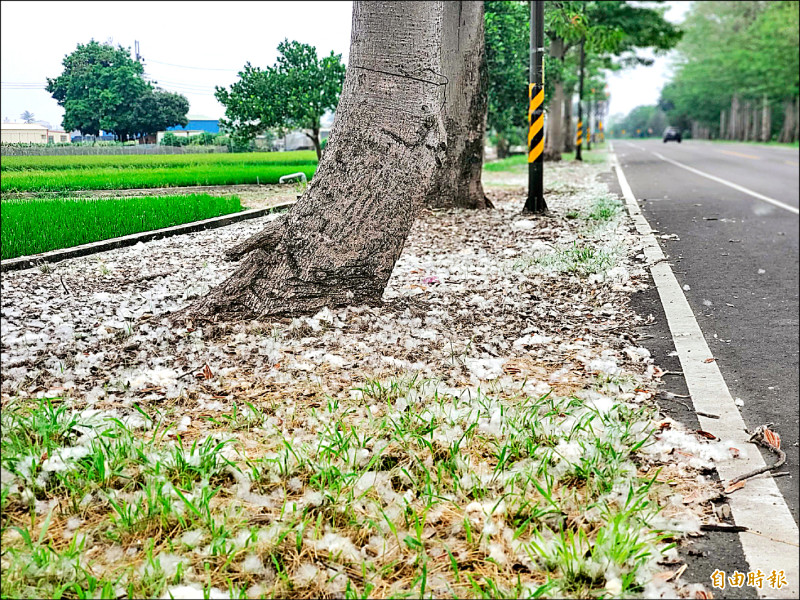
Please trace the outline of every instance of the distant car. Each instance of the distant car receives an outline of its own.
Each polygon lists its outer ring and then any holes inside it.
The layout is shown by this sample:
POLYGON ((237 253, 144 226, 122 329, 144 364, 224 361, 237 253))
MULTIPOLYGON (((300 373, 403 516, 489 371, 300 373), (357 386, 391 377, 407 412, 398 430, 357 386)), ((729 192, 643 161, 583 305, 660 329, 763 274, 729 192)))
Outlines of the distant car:
POLYGON ((674 140, 680 143, 681 141, 681 133, 677 128, 673 127, 668 127, 663 134, 663 142, 666 143, 667 141, 674 140))

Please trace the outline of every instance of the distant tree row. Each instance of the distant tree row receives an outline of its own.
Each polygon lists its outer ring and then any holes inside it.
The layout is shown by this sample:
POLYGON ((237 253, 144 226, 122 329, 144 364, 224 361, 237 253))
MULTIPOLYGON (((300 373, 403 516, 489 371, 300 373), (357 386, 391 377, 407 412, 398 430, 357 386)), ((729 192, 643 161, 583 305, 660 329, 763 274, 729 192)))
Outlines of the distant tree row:
POLYGON ((694 2, 684 22, 686 33, 678 47, 679 57, 673 78, 662 90, 659 105, 666 113, 671 124, 683 129, 700 128, 711 136, 730 139, 796 141, 798 137, 799 75, 798 49, 800 24, 798 18, 800 7, 798 1, 736 1, 694 2))
MULTIPOLYGON (((672 49, 681 37, 681 31, 663 17, 666 7, 654 7, 617 0, 599 1, 553 1, 545 2, 545 51, 544 64, 545 100, 549 122, 545 140, 547 157, 558 159, 562 151, 572 151, 574 143, 574 110, 579 81, 579 60, 581 44, 585 52, 583 103, 585 115, 606 103, 606 72, 641 64, 651 64, 653 60, 637 54, 640 49, 650 48, 659 53, 672 49)), ((489 105, 488 117, 489 139, 496 143, 500 158, 506 153, 509 145, 524 145, 526 141, 530 16, 529 2, 515 1, 486 1, 485 7, 489 105)))
POLYGON ((131 58, 130 49, 99 43, 93 40, 86 44, 79 44, 76 50, 63 59, 64 72, 56 78, 48 78, 46 89, 65 111, 62 125, 66 131, 79 130, 84 134, 98 136, 101 130, 112 133, 121 141, 126 141, 135 137, 155 134, 170 127, 188 124, 189 101, 185 96, 158 88, 144 78, 144 64, 131 58))

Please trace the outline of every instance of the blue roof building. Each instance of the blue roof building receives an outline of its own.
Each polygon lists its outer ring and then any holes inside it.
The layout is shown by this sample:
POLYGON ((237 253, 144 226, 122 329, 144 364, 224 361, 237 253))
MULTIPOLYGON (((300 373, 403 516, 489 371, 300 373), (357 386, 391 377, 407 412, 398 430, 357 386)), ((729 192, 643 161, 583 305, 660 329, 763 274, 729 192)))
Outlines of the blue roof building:
POLYGON ((196 133, 205 132, 216 134, 220 132, 219 123, 219 119, 212 119, 201 117, 189 117, 189 121, 186 127, 178 126, 170 127, 166 130, 171 132, 184 131, 196 133))

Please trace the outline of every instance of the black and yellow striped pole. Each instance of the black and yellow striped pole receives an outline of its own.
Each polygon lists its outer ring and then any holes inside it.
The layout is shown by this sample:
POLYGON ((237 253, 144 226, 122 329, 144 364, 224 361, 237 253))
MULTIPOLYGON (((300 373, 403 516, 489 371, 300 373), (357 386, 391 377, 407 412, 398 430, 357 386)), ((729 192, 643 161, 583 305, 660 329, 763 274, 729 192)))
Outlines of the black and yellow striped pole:
POLYGON ((585 56, 584 39, 582 39, 580 45, 580 62, 579 85, 578 112, 578 118, 576 142, 575 159, 576 160, 582 161, 582 143, 583 133, 582 129, 583 125, 583 95, 584 73, 585 56))
POLYGON ((597 124, 597 128, 598 140, 600 144, 604 143, 604 136, 603 123, 602 119, 600 119, 597 124))
POLYGON ((523 212, 543 213, 548 210, 544 199, 543 176, 544 122, 544 87, 542 63, 542 57, 544 50, 544 0, 531 0, 530 5, 530 65, 528 121, 528 159, 529 175, 528 194, 523 212))
POLYGON ((587 103, 587 112, 586 135, 586 150, 591 150, 592 118, 592 104, 591 99, 587 103))

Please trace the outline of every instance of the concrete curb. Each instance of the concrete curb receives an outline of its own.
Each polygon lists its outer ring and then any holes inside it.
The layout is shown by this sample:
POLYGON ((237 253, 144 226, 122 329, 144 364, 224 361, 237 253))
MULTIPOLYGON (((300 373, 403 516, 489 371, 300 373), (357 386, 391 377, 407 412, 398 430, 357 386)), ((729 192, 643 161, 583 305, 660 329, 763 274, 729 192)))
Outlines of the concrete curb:
MULTIPOLYGON (((750 442, 745 423, 682 290, 653 233, 652 229, 643 214, 616 156, 612 153, 612 165, 617 176, 629 214, 645 244, 644 252, 650 264, 650 271, 659 294, 695 412, 718 415, 715 420, 698 414, 697 418, 702 430, 710 432, 726 442, 731 441, 740 452, 739 459, 714 463, 720 479, 725 482, 766 464, 758 448, 750 442)), ((751 571, 761 570, 765 576, 778 569, 785 575, 786 585, 778 589, 758 588, 757 593, 760 598, 798 598, 800 593, 800 577, 796 553, 798 529, 793 517, 772 476, 767 474, 747 480, 746 487, 737 492, 726 495, 735 523, 748 529, 738 534, 743 552, 751 571)))
POLYGON ((246 220, 260 217, 275 212, 287 210, 297 202, 293 201, 277 204, 266 208, 252 209, 232 214, 151 231, 138 233, 110 239, 28 256, 24 256, 0 261, 0 272, 14 271, 30 268, 43 263, 53 263, 114 249, 131 246, 141 242, 222 227, 246 220))

